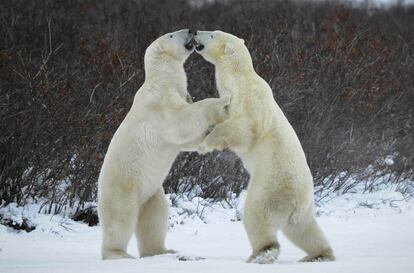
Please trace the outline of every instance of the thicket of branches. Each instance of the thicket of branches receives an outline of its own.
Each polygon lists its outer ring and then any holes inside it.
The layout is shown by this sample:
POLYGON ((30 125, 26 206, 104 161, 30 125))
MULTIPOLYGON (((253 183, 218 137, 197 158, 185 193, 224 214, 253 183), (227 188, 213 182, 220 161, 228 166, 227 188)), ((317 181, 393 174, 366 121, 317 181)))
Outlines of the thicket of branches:
MULTIPOLYGON (((284 1, 238 1, 208 4, 199 8, 190 5, 184 0, 171 1, 61 0, 31 1, 14 0, 0 2, 0 198, 3 205, 10 202, 24 203, 30 199, 43 199, 51 212, 96 200, 97 178, 110 139, 129 109, 134 95, 144 80, 143 55, 147 46, 161 34, 183 28, 223 30, 244 38, 251 52, 256 70, 272 87, 274 96, 297 132, 305 150, 317 186, 328 191, 348 191, 363 181, 366 191, 374 187, 375 176, 389 174, 389 183, 397 183, 401 190, 409 190, 414 177, 414 8, 398 7, 387 10, 369 11, 325 3, 296 3, 284 1), (349 184, 348 176, 358 176, 362 179, 349 184)), ((201 188, 203 197, 222 199, 231 191, 237 193, 247 185, 248 175, 239 159, 229 151, 202 156, 192 153, 184 153, 179 156, 166 180, 165 187, 168 192, 188 191, 198 184, 201 188)), ((196 100, 217 96, 214 81, 214 67, 193 54, 186 64, 189 80, 189 91, 196 100)))

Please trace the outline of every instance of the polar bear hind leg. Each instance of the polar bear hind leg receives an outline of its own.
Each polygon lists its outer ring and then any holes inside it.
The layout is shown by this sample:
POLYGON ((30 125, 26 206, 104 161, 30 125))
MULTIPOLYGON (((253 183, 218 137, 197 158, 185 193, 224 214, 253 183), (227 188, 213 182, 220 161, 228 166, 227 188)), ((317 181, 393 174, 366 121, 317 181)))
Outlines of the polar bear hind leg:
POLYGON ((126 253, 128 242, 132 235, 136 226, 136 216, 138 212, 138 207, 137 202, 132 201, 131 198, 125 196, 122 198, 117 198, 116 206, 112 205, 115 203, 107 202, 103 205, 105 210, 101 209, 100 217, 103 235, 102 254, 102 259, 110 259, 133 258, 133 257, 126 253))
POLYGON ((332 249, 329 244, 324 234, 313 215, 309 215, 299 222, 295 223, 290 223, 284 227, 282 231, 290 241, 298 247, 305 251, 308 255, 300 260, 300 262, 332 261, 336 260, 335 259, 332 249))
POLYGON ((280 246, 277 239, 277 231, 283 227, 288 222, 288 213, 283 210, 276 209, 264 198, 257 197, 256 195, 254 199, 248 197, 253 196, 251 188, 247 194, 243 218, 243 222, 252 248, 252 253, 247 262, 254 263, 260 263, 262 264, 273 263, 277 260, 280 250, 280 246))
POLYGON ((137 228, 136 229, 136 237, 138 241, 138 246, 141 257, 151 256, 160 254, 171 253, 175 253, 175 250, 169 250, 165 248, 165 240, 168 229, 168 203, 163 188, 161 188, 147 201, 142 205, 139 211, 137 228))

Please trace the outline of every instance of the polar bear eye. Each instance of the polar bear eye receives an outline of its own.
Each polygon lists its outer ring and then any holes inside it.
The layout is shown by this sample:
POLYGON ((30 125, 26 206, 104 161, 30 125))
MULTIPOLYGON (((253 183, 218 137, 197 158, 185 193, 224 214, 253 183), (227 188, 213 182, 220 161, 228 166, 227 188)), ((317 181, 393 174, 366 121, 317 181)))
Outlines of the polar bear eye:
POLYGON ((214 37, 213 35, 210 36, 212 40, 214 37))
POLYGON ((173 35, 169 35, 170 38, 173 38, 173 35))

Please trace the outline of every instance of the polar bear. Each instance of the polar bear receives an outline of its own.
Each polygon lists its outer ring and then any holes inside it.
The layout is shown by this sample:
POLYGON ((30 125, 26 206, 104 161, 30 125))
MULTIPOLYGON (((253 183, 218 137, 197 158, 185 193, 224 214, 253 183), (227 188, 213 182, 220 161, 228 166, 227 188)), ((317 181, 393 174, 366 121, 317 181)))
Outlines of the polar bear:
POLYGON ((128 241, 134 232, 137 238, 140 257, 173 252, 166 249, 164 244, 168 225, 168 207, 162 184, 174 160, 180 151, 195 149, 214 125, 223 121, 228 117, 229 98, 209 99, 194 103, 188 103, 187 81, 183 64, 187 57, 193 52, 192 35, 188 29, 166 34, 155 40, 146 50, 144 59, 145 67, 145 81, 135 96, 132 107, 112 138, 103 163, 98 182, 98 213, 103 233, 102 252, 102 259, 132 258, 126 251, 128 241))
POLYGON ((216 83, 220 96, 231 96, 231 102, 229 107, 230 117, 222 123, 216 126, 200 145, 198 149, 200 153, 228 148, 234 151, 242 160, 251 177, 246 196, 243 221, 253 251, 248 261, 262 263, 271 262, 277 258, 279 251, 279 245, 276 234, 279 229, 297 246, 308 254, 300 261, 311 261, 334 260, 333 252, 324 234, 315 219, 313 193, 313 179, 299 140, 294 130, 277 104, 274 100, 271 89, 267 83, 255 72, 250 54, 242 39, 227 33, 219 31, 197 31, 195 36, 196 50, 205 59, 215 65, 216 83))

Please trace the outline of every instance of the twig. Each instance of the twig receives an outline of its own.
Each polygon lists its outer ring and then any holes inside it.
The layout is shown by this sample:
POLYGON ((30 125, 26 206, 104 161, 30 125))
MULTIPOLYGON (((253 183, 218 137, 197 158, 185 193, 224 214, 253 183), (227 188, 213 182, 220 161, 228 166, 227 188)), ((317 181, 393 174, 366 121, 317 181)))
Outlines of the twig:
POLYGON ((129 78, 120 85, 120 89, 121 88, 131 80, 137 75, 135 71, 129 78))
POLYGON ((102 81, 97 84, 95 86, 92 91, 91 95, 90 96, 89 103, 88 105, 92 103, 93 96, 95 92, 95 90, 104 82, 102 81))
POLYGON ((63 43, 59 44, 57 48, 54 50, 53 51, 52 43, 51 24, 51 20, 48 20, 48 30, 49 52, 45 60, 43 60, 43 64, 40 67, 38 71, 33 78, 34 79, 36 79, 41 73, 46 65, 49 61, 51 56, 57 52, 63 45, 63 43))

